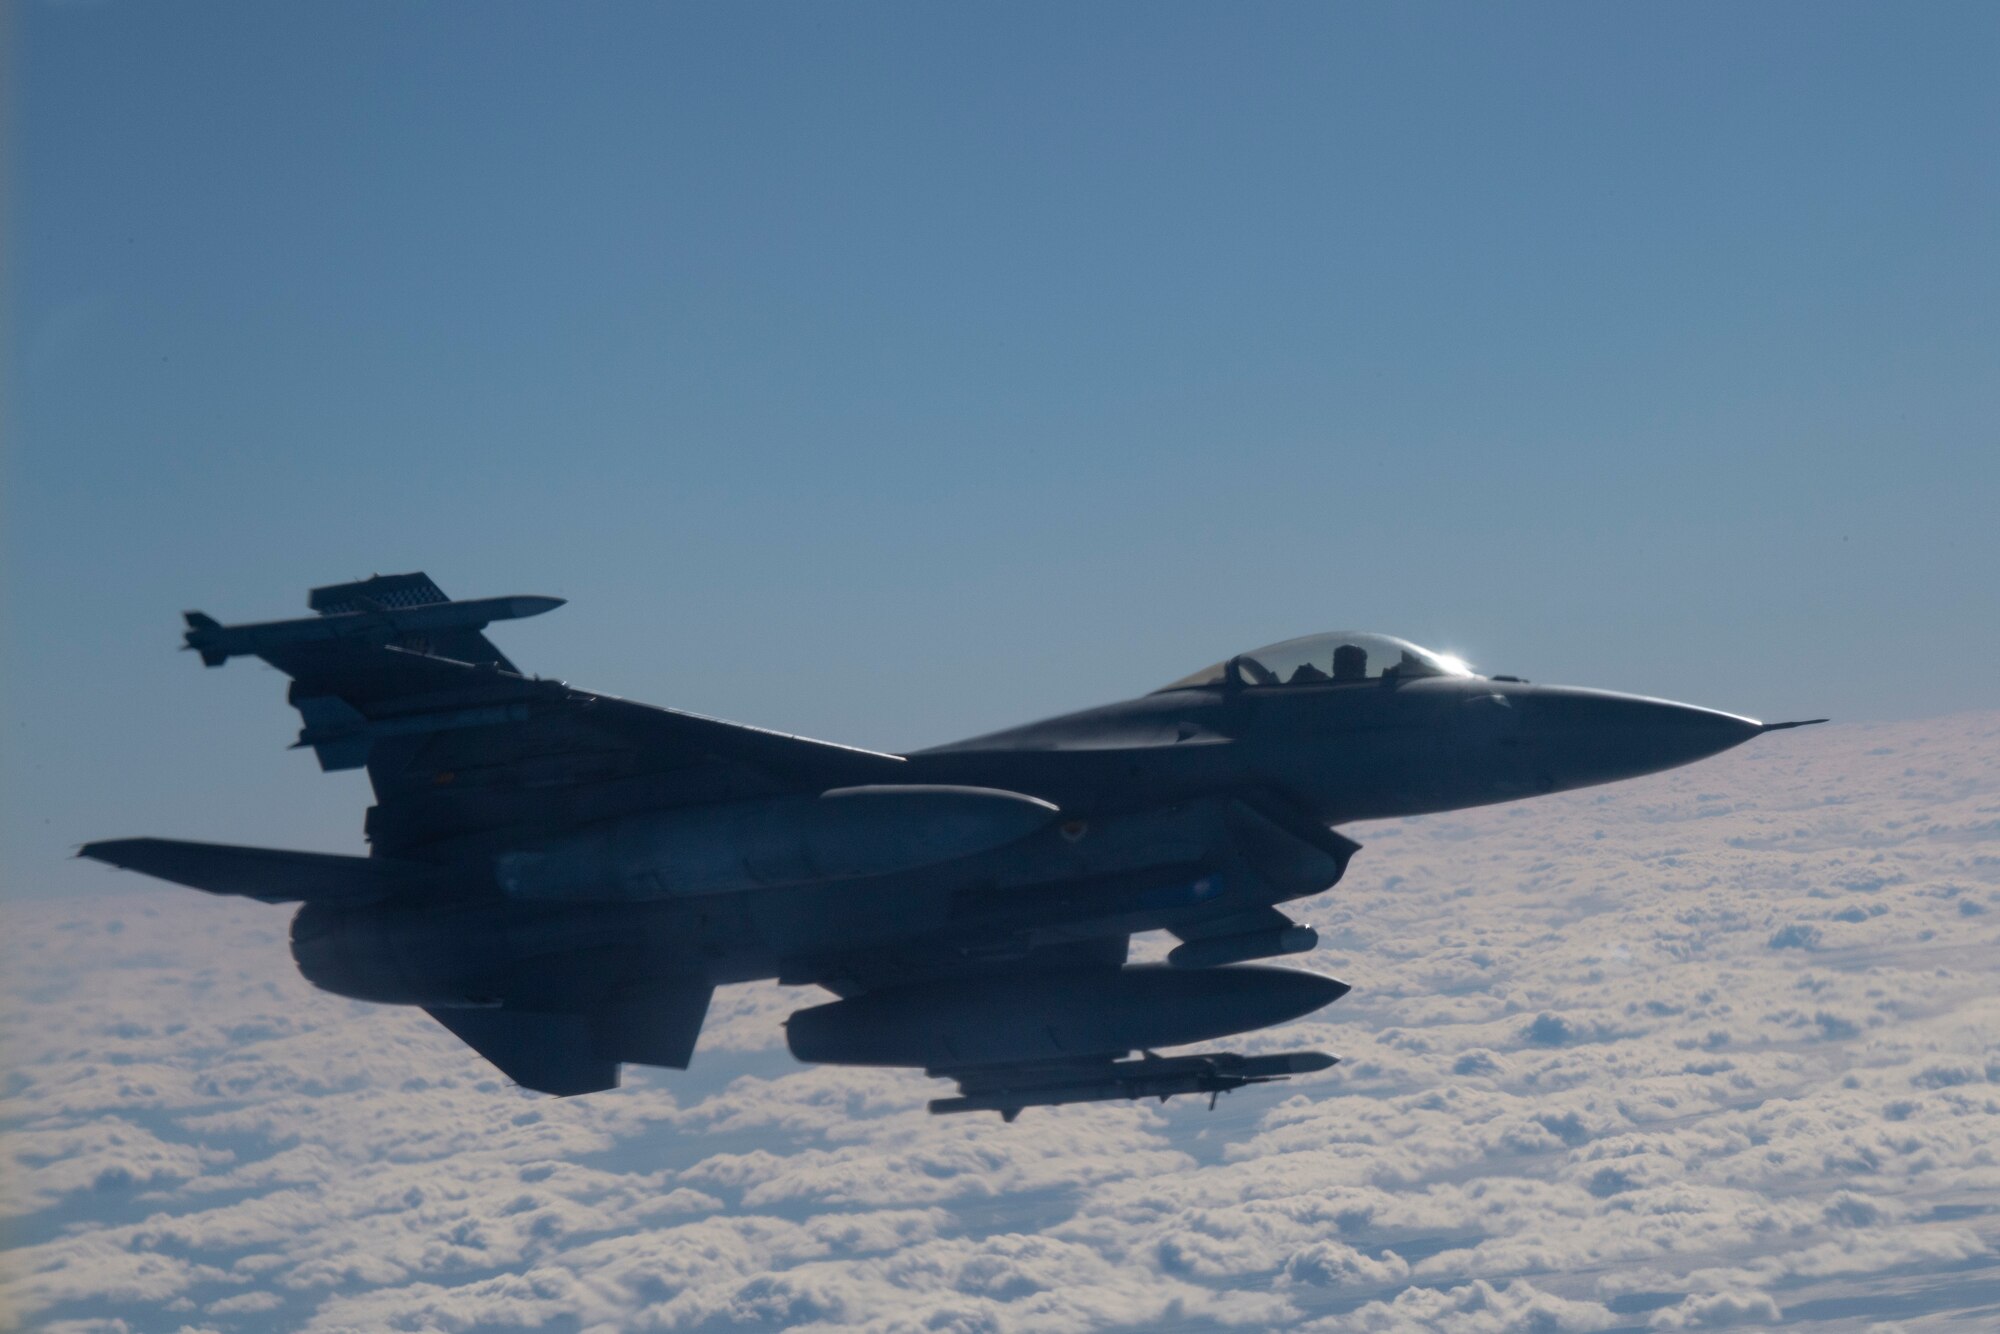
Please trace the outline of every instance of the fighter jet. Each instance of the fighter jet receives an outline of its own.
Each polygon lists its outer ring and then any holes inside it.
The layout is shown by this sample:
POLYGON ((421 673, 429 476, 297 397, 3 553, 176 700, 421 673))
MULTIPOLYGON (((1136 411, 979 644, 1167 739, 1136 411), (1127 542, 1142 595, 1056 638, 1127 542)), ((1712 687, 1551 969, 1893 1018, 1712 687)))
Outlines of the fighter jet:
POLYGON ((491 622, 548 612, 562 600, 528 596, 453 602, 422 572, 313 589, 308 618, 230 626, 187 612, 186 645, 212 667, 248 654, 289 674, 300 737, 327 771, 366 767, 377 800, 365 819, 369 856, 346 856, 145 838, 91 842, 79 855, 206 891, 298 906, 290 946, 303 977, 322 990, 374 1002, 419 1006, 522 1087, 563 1096, 615 1088, 623 1062, 686 1069, 715 987, 762 978, 832 994, 786 1020, 787 1046, 800 1061, 907 1067, 957 1083, 930 1111, 993 1110, 1011 1122, 1025 1106, 1218 1093, 1332 1066, 1324 1052, 1156 1054, 1289 1021, 1338 1000, 1350 987, 1320 973, 1252 962, 1313 951, 1317 934, 1279 907, 1335 886, 1360 846, 1336 830, 1348 822, 1459 809, 1612 782, 1689 763, 1798 722, 1770 723, 1658 699, 1479 675, 1461 660, 1377 633, 1322 633, 1235 655, 1139 697, 905 755, 831 744, 611 697, 522 673, 481 633, 491 622), (1132 935, 1167 931, 1180 942, 1159 965, 1128 962, 1132 935))

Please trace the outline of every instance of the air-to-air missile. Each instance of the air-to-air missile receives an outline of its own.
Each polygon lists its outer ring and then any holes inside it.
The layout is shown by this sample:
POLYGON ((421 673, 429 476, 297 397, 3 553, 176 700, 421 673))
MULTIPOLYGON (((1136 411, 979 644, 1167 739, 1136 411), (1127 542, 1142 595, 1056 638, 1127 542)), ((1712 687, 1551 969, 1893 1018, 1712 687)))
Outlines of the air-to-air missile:
POLYGON ((1116 1061, 1092 1071, 1070 1073, 1057 1063, 1029 1083, 1013 1083, 991 1091, 982 1091, 976 1078, 958 1077, 966 1092, 958 1097, 930 1100, 928 1110, 935 1114, 994 1110, 1010 1123, 1026 1106, 1049 1106, 1088 1102, 1157 1098, 1161 1101, 1182 1094, 1208 1094, 1211 1109, 1219 1094, 1254 1084, 1282 1081, 1293 1075, 1315 1073, 1336 1065, 1339 1058, 1315 1051, 1253 1056, 1224 1052, 1161 1057, 1147 1051, 1138 1059, 1116 1061))
POLYGON ((520 673, 479 631, 490 623, 550 611, 560 599, 526 596, 453 603, 421 573, 314 589, 309 619, 232 626, 189 612, 186 644, 211 666, 250 653, 290 674, 304 745, 330 770, 366 766, 375 793, 366 858, 142 838, 86 844, 83 855, 212 892, 296 904, 291 950, 313 985, 362 1000, 419 1005, 524 1087, 566 1095, 615 1087, 622 1062, 686 1067, 715 986, 756 979, 822 987, 836 999, 797 1010, 785 1024, 789 1049, 801 1060, 916 1068, 957 1082, 961 1095, 932 1102, 933 1112, 994 1110, 1010 1121, 1025 1106, 1221 1092, 1331 1067, 1323 1052, 1155 1054, 1154 1048, 1206 1042, 1301 1017, 1348 992, 1321 971, 1250 963, 1314 951, 1319 935, 1278 908, 1339 883, 1358 847, 1334 826, 1505 801, 1622 779, 1691 762, 1795 723, 1768 723, 1667 701, 1479 675, 1463 662, 1383 635, 1316 635, 1237 655, 1140 697, 902 756, 829 744, 596 694, 520 673), (1179 939, 1162 964, 1130 965, 1130 938, 1157 930, 1179 939))
POLYGON ((518 595, 474 600, 399 607, 357 597, 351 609, 325 613, 313 617, 225 626, 200 611, 186 611, 185 648, 198 652, 206 666, 219 666, 233 656, 258 655, 272 649, 335 640, 389 640, 402 637, 430 637, 446 631, 478 631, 495 622, 538 616, 564 605, 563 598, 537 595, 518 595))

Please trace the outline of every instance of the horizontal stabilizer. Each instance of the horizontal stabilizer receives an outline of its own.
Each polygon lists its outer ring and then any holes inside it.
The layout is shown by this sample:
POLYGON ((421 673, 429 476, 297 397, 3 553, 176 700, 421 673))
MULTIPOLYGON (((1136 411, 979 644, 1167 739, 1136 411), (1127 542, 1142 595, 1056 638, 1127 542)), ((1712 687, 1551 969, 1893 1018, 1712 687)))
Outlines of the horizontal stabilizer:
POLYGON ((78 851, 80 856, 212 893, 245 897, 269 903, 302 902, 354 904, 372 901, 423 883, 436 873, 433 867, 385 859, 150 838, 131 838, 88 843, 78 851))
POLYGON ((687 1068, 713 992, 706 982, 690 980, 652 986, 607 1005, 580 1011, 544 1011, 503 1008, 426 1008, 432 1017, 522 1087, 559 1096, 571 1096, 618 1087, 620 1062, 687 1068))

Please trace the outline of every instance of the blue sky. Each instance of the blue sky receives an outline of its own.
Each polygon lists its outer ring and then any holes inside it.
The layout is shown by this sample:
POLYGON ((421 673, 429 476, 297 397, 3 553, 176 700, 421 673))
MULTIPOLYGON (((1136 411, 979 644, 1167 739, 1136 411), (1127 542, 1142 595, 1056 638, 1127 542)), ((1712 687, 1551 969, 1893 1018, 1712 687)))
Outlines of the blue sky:
POLYGON ((248 620, 301 612, 308 585, 420 567, 458 595, 555 592, 575 605, 499 636, 525 667, 615 692, 867 745, 905 748, 1150 688, 1237 648, 1321 628, 1381 628, 1529 677, 1653 692, 1764 716, 1919 717, 1994 703, 2000 179, 2000 12, 1987 5, 1379 6, 152 6, 22 5, 13 13, 4 466, 4 883, 11 892, 88 889, 104 874, 61 860, 82 839, 144 833, 355 849, 366 784, 281 751, 295 729, 278 676, 244 664, 209 674, 173 652, 182 607, 248 620))

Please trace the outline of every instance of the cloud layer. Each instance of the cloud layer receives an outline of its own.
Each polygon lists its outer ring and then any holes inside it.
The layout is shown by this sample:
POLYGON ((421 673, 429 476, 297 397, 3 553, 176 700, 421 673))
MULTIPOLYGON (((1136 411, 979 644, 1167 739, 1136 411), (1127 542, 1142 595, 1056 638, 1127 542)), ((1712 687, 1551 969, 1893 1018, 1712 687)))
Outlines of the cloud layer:
POLYGON ((1631 784, 1471 813, 1365 826, 1348 883, 1302 908, 1326 942, 1307 962, 1356 986, 1337 1007, 1244 1044, 1256 1051, 1320 1046, 1346 1057, 1332 1072, 1222 1100, 1030 1110, 1016 1123, 923 1113, 938 1087, 913 1074, 798 1067, 783 1053, 778 1020, 805 997, 762 986, 722 992, 692 1071, 628 1071, 628 1089, 561 1102, 516 1090, 418 1012, 369 1007, 313 992, 291 971, 282 910, 140 883, 86 902, 10 904, 4 958, 5 1326, 63 1330, 1080 1330, 1120 1328, 1512 1331, 1931 1324, 2000 1308, 2000 714, 1777 735, 1690 769, 1631 784))

